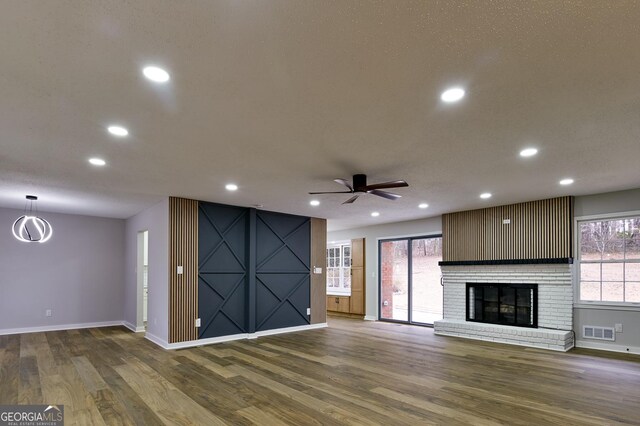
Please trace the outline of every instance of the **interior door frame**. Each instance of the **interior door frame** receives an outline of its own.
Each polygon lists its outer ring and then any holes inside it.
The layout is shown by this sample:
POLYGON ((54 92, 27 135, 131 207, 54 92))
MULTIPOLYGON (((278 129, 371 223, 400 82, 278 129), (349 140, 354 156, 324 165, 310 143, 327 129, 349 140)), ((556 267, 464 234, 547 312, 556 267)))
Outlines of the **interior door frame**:
POLYGON ((433 324, 414 322, 412 321, 413 295, 413 279, 412 248, 412 244, 413 240, 436 238, 442 238, 442 233, 432 234, 413 236, 396 237, 390 238, 378 239, 378 252, 377 256, 378 266, 378 320, 381 321, 404 324, 408 324, 433 328, 433 324), (382 253, 381 246, 383 242, 404 241, 407 240, 408 262, 407 268, 408 278, 408 308, 407 319, 406 321, 387 318, 382 318, 382 264, 381 259, 382 253))

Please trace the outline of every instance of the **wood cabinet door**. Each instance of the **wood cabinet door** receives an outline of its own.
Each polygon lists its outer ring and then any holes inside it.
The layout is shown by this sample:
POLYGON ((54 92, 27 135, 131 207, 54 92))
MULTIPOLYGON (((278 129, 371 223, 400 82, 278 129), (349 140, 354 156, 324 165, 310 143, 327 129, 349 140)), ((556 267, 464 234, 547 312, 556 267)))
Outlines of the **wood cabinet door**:
POLYGON ((364 238, 358 239, 351 239, 351 267, 364 267, 364 238))
POLYGON ((341 296, 337 298, 338 300, 338 304, 337 311, 343 313, 349 313, 350 311, 350 297, 347 297, 341 296))
POLYGON ((326 298, 326 302, 327 310, 330 311, 337 311, 338 309, 338 305, 336 301, 337 300, 336 296, 329 296, 329 294, 326 298))
POLYGON ((350 298, 350 313, 355 314, 364 315, 364 292, 360 291, 352 291, 350 298))

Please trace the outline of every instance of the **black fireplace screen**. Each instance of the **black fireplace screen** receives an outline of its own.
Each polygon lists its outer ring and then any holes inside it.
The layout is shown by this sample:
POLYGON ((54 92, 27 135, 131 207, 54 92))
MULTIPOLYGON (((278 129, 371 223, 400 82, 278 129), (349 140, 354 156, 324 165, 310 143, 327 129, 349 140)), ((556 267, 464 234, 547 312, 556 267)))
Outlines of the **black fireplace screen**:
POLYGON ((486 283, 466 283, 466 305, 467 309, 466 316, 467 321, 537 328, 537 284, 508 284, 486 283))

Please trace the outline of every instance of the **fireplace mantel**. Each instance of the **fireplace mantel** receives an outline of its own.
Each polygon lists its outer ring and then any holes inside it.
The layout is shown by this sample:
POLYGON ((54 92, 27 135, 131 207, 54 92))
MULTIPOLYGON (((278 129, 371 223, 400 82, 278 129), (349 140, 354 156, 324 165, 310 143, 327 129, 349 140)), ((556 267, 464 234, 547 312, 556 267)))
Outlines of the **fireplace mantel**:
POLYGON ((573 264, 573 258, 545 258, 543 259, 507 259, 485 260, 471 260, 449 261, 440 261, 438 266, 462 266, 485 265, 523 265, 546 264, 573 264))

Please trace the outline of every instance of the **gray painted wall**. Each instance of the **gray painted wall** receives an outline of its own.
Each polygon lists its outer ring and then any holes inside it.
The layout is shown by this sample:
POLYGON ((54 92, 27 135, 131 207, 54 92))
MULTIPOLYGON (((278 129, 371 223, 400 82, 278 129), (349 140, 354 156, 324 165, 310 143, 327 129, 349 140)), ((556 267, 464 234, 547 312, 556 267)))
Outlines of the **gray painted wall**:
MULTIPOLYGON (((594 306, 585 306, 585 304, 577 304, 574 309, 574 329, 578 345, 587 346, 597 346, 613 350, 626 351, 629 347, 629 352, 640 353, 640 306, 632 310, 617 309, 609 307, 605 308, 594 306), (614 327, 615 324, 623 324, 623 333, 616 333, 616 341, 612 342, 587 339, 582 339, 582 329, 584 325, 614 327)), ((631 190, 577 197, 575 201, 575 217, 592 216, 632 212, 640 212, 640 189, 631 190)))
POLYGON ((630 190, 576 197, 575 201, 574 210, 575 217, 605 214, 610 214, 633 211, 640 211, 640 188, 630 190))
POLYGON ((147 332, 165 342, 168 342, 169 291, 168 278, 169 258, 169 202, 168 198, 159 203, 126 220, 126 244, 123 244, 124 248, 125 276, 124 275, 125 290, 123 298, 124 310, 124 320, 137 327, 143 327, 142 310, 142 289, 138 287, 136 265, 137 267, 137 248, 138 232, 148 230, 148 260, 149 264, 148 275, 148 325, 147 332))
POLYGON ((40 215, 51 223, 54 233, 50 240, 42 244, 21 242, 12 237, 11 228, 14 221, 24 213, 20 210, 0 209, 0 334, 12 329, 39 328, 102 322, 122 321, 124 289, 123 281, 124 261, 123 255, 125 220, 41 212, 40 215), (52 309, 52 317, 45 317, 46 309, 52 309))
POLYGON ((386 224, 328 232, 327 237, 327 242, 336 241, 349 240, 355 238, 365 238, 366 286, 366 301, 365 314, 369 319, 378 318, 378 240, 396 237, 415 236, 441 234, 442 230, 442 220, 440 215, 432 218, 386 224))

